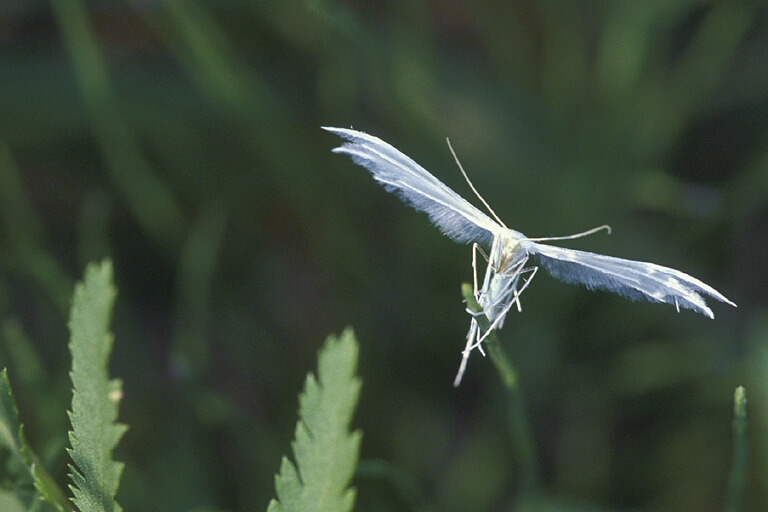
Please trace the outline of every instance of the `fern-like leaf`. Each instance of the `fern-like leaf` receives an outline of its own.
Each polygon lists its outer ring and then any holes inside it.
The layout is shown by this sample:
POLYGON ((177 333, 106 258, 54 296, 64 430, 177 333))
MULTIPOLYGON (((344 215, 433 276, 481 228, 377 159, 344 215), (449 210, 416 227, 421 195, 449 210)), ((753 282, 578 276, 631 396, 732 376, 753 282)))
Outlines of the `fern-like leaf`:
POLYGON ((2 452, 9 451, 11 457, 0 470, 2 477, 6 482, 0 490, 0 510, 6 511, 26 510, 36 501, 37 495, 34 491, 30 464, 25 456, 22 429, 14 396, 10 386, 7 370, 3 369, 0 373, 0 448, 2 452))
POLYGON ((11 490, 0 491, 0 511, 9 512, 16 510, 15 506, 22 507, 22 510, 31 510, 42 511, 47 510, 72 511, 73 508, 62 491, 42 465, 25 439, 23 425, 20 420, 18 410, 6 369, 0 370, 0 447, 8 448, 13 458, 13 464, 7 464, 5 469, 10 472, 13 467, 19 470, 14 476, 11 490), (40 500, 46 501, 49 505, 43 505, 40 500))
POLYGON ((121 395, 121 383, 117 380, 109 380, 108 363, 113 341, 109 326, 116 290, 112 282, 112 267, 110 262, 89 265, 86 270, 84 282, 76 286, 70 318, 70 349, 72 356, 72 367, 71 376, 74 388, 72 410, 69 414, 72 430, 69 435, 71 447, 68 451, 74 463, 70 466, 72 483, 73 501, 81 512, 118 512, 122 510, 114 499, 124 464, 112 460, 112 451, 128 427, 116 422, 119 402, 121 395))
POLYGON ((317 379, 310 373, 306 378, 304 391, 300 396, 299 419, 292 445, 295 464, 284 456, 279 473, 275 479, 277 498, 269 504, 268 512, 349 512, 354 504, 355 490, 349 487, 358 458, 361 435, 359 431, 349 433, 349 427, 359 395, 361 381, 355 375, 358 353, 358 346, 352 331, 348 329, 339 337, 330 336, 319 353, 317 379))
POLYGON ((4 446, 10 449, 11 453, 18 458, 23 460, 23 453, 21 431, 21 424, 19 418, 17 406, 13 394, 8 377, 7 370, 3 369, 0 373, 0 446, 4 446))

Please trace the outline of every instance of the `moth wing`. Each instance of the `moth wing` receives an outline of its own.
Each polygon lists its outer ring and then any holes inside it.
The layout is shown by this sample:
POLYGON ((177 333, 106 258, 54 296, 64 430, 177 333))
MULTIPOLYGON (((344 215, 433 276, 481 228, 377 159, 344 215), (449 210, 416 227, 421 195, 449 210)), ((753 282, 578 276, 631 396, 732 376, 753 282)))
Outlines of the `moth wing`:
POLYGON ((459 243, 470 243, 474 242, 489 248, 495 234, 502 230, 501 226, 456 193, 407 156, 389 144, 378 138, 356 130, 328 127, 322 128, 340 136, 348 141, 332 151, 350 156, 354 162, 368 169, 372 174, 375 180, 382 184, 388 191, 393 192, 415 209, 427 213, 433 223, 448 237, 459 243))
POLYGON ((581 284, 592 290, 602 290, 609 291, 633 300, 643 300, 672 304, 679 308, 688 308, 714 319, 714 315, 701 295, 706 295, 735 306, 736 305, 713 288, 699 280, 680 271, 647 262, 636 261, 531 242, 523 241, 526 251, 544 268, 554 277, 568 283, 581 284))

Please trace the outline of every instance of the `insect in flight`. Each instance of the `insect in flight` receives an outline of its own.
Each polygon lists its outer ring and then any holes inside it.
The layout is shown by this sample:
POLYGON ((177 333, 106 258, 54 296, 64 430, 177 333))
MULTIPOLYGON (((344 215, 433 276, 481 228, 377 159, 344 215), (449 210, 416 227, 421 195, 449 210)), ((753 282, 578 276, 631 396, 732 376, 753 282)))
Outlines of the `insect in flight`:
POLYGON ((609 227, 604 226, 571 236, 550 238, 530 238, 517 231, 507 228, 477 192, 459 165, 471 188, 494 217, 490 218, 452 190, 407 156, 381 139, 356 130, 330 127, 322 127, 348 141, 332 151, 349 155, 354 162, 368 169, 376 180, 415 209, 427 213, 433 223, 447 236, 458 243, 473 244, 473 267, 475 271, 475 297, 491 326, 486 331, 480 328, 474 312, 461 364, 454 383, 458 385, 462 378, 469 354, 476 348, 482 352, 482 343, 490 332, 503 326, 505 317, 513 305, 520 309, 519 295, 525 290, 540 266, 553 276, 567 283, 581 284, 592 290, 606 290, 630 299, 674 304, 677 309, 686 308, 714 318, 702 295, 736 306, 733 302, 705 283, 680 271, 650 263, 630 260, 544 244, 539 242, 577 238, 609 227), (479 251, 488 262, 482 285, 478 290, 476 272, 476 257, 479 251))

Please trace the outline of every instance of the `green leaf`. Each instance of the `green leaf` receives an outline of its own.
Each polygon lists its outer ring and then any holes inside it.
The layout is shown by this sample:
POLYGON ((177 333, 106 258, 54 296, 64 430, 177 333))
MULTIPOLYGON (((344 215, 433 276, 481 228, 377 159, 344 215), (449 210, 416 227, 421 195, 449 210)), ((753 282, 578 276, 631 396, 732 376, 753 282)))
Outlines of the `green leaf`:
POLYGON ((16 404, 8 378, 7 369, 3 369, 0 373, 0 444, 9 448, 14 455, 23 460, 22 447, 22 441, 20 433, 21 429, 21 425, 16 404))
POLYGON ((355 375, 358 352, 358 346, 352 330, 348 329, 338 338, 330 335, 319 354, 317 380, 311 373, 307 376, 304 391, 300 396, 299 417, 292 446, 296 464, 284 457, 279 472, 275 479, 277 498, 269 504, 268 512, 296 512, 300 511, 333 512, 351 511, 356 491, 349 486, 358 458, 361 435, 359 431, 349 433, 349 427, 359 395, 361 382, 355 375))
POLYGON ((25 468, 17 474, 14 482, 13 491, 3 491, 0 497, 0 510, 7 511, 16 510, 16 506, 24 506, 23 510, 39 509, 44 510, 38 500, 43 499, 61 511, 73 509, 66 497, 50 475, 40 463, 37 457, 27 443, 23 431, 23 426, 20 421, 17 407, 8 376, 7 370, 3 369, 0 373, 0 446, 4 446, 9 449, 16 462, 15 467, 25 468))
POLYGON ((3 369, 0 373, 0 447, 7 449, 11 457, 1 470, 3 478, 11 481, 2 487, 11 487, 3 490, 0 499, 0 510, 15 510, 22 506, 21 510, 25 510, 37 500, 37 494, 34 490, 30 462, 26 456, 21 424, 16 403, 13 394, 8 377, 7 370, 3 369))
POLYGON ((114 512, 123 510, 114 499, 124 464, 111 460, 112 451, 126 430, 126 426, 116 422, 121 393, 121 382, 108 379, 108 361, 113 341, 109 326, 116 290, 112 283, 112 267, 110 262, 106 261, 98 265, 93 263, 87 267, 84 282, 76 286, 70 320, 72 367, 71 376, 74 388, 72 410, 69 415, 73 427, 69 435, 71 447, 68 451, 75 464, 70 466, 72 482, 73 501, 81 512, 107 511, 114 512))

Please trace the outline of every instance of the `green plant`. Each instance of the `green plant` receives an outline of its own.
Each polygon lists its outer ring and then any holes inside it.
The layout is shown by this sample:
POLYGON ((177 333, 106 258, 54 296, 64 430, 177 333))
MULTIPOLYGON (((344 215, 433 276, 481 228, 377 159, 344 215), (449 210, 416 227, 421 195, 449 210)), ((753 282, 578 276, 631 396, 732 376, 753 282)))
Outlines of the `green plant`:
POLYGON ((276 487, 278 498, 270 503, 268 512, 288 512, 310 510, 321 512, 346 512, 352 510, 355 494, 348 486, 356 466, 361 436, 360 432, 349 433, 348 428, 359 395, 360 381, 355 376, 358 347, 351 330, 347 330, 340 338, 329 337, 319 355, 317 379, 310 373, 306 379, 304 391, 300 396, 299 420, 296 427, 293 449, 295 464, 284 456, 279 473, 276 477, 276 487))
MULTIPOLYGON (((26 439, 6 368, 0 372, 0 453, 7 454, 0 491, 0 509, 4 512, 44 511, 119 512, 122 508, 115 499, 124 465, 112 459, 113 450, 127 429, 126 425, 117 422, 118 408, 122 395, 121 381, 109 378, 108 365, 114 339, 109 327, 116 294, 110 261, 87 266, 84 281, 76 286, 69 320, 73 392, 72 405, 69 415, 72 427, 69 437, 71 500, 44 467, 26 439)), ((273 500, 269 506, 269 512, 287 512, 305 510, 340 512, 352 510, 355 494, 349 485, 357 463, 361 434, 348 430, 359 395, 361 381, 355 376, 358 354, 358 345, 351 330, 347 330, 339 337, 329 337, 319 354, 317 379, 309 373, 300 400, 299 420, 293 444, 294 463, 284 457, 276 483, 278 500, 273 500)))
POLYGON ((70 468, 72 504, 63 491, 44 469, 26 440, 6 371, 2 375, 2 421, 3 443, 10 451, 12 461, 19 469, 5 498, 17 510, 38 510, 42 499, 60 511, 79 510, 83 512, 122 511, 115 499, 123 464, 112 460, 112 452, 127 427, 116 422, 119 401, 122 395, 120 381, 108 379, 108 362, 112 347, 112 337, 109 327, 116 290, 112 281, 112 267, 109 261, 99 264, 90 264, 86 270, 84 281, 76 286, 69 322, 71 336, 69 348, 72 355, 72 370, 73 396, 70 417, 72 429, 69 435, 71 447, 68 451, 73 462, 70 468), (29 489, 29 482, 33 482, 34 490, 29 489))

